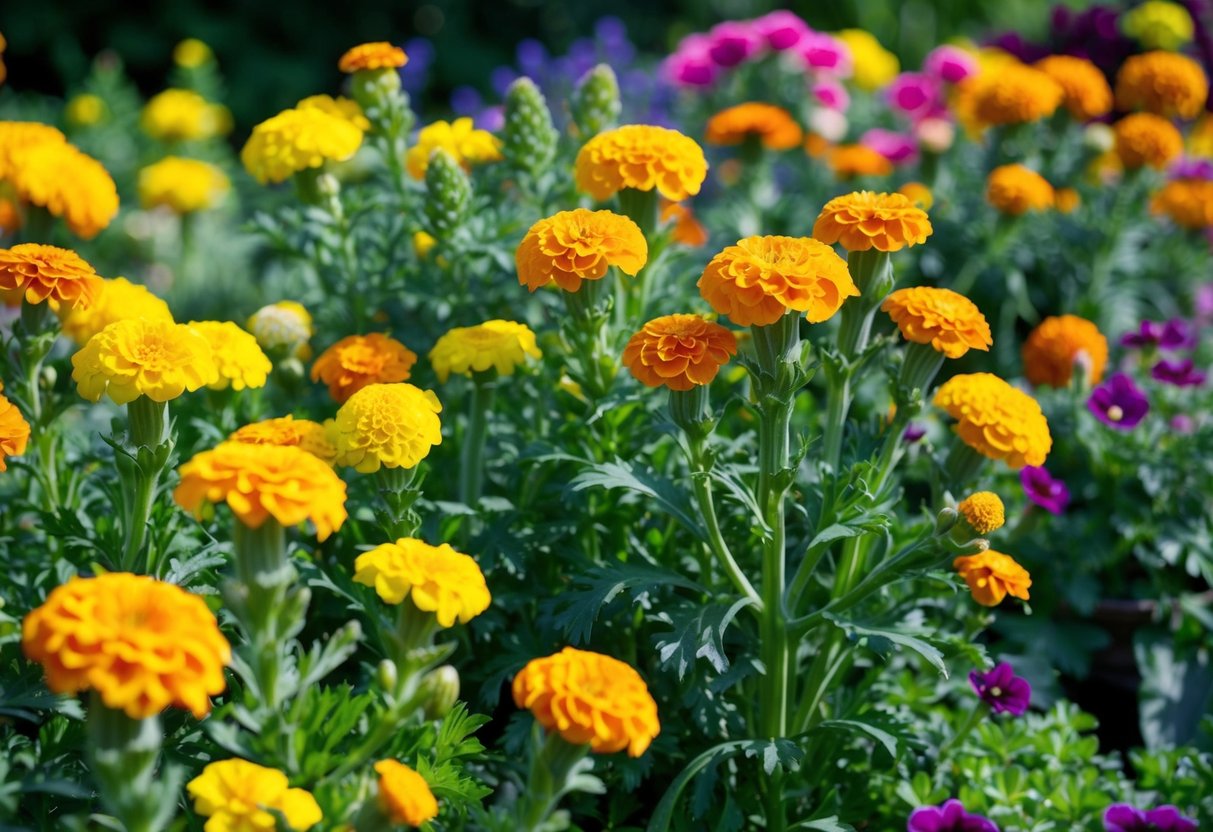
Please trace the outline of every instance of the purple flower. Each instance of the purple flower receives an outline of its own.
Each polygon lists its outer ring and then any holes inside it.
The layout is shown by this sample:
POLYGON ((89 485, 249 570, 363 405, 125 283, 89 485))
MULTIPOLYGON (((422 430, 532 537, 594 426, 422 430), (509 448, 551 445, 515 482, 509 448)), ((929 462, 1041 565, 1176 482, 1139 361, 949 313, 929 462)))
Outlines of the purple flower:
POLYGON ((852 57, 849 47, 838 39, 825 33, 811 31, 805 35, 797 46, 797 50, 809 69, 833 75, 837 77, 849 77, 852 71, 852 57))
POLYGON ((1062 480, 1054 478, 1044 467, 1032 466, 1025 466, 1020 473, 1021 484, 1025 494, 1030 501, 1056 515, 1060 515, 1067 507, 1070 501, 1069 489, 1062 480))
POLYGON ((477 128, 486 130, 490 132, 498 132, 504 127, 505 119, 503 106, 498 105, 485 108, 475 115, 474 123, 477 128))
POLYGON ((1206 381, 1206 374, 1196 369, 1192 359, 1186 359, 1178 361, 1164 359, 1159 361, 1151 370, 1151 375, 1156 381, 1181 387, 1199 386, 1206 381))
POLYGON ((1031 689, 1028 681, 1015 675, 1010 663, 1002 662, 987 672, 972 671, 969 675, 969 680, 978 697, 997 713, 1009 713, 1015 716, 1020 716, 1026 711, 1030 703, 1031 689))
POLYGON ((400 68, 399 72, 404 89, 411 94, 417 94, 424 87, 429 68, 433 62, 435 54, 435 50, 431 42, 423 38, 412 38, 404 43, 403 47, 409 59, 405 66, 400 68))
POLYGON ((912 422, 905 427, 902 439, 909 444, 914 444, 921 440, 927 433, 925 426, 912 422))
POLYGON ((711 58, 718 66, 728 68, 734 67, 748 60, 761 50, 765 43, 763 36, 747 21, 726 21, 715 26, 708 33, 709 44, 708 51, 711 58))
POLYGON ((1166 805, 1150 810, 1140 810, 1125 803, 1110 805, 1104 814, 1103 822, 1106 832, 1195 832, 1199 829, 1196 821, 1181 814, 1176 806, 1166 805))
POLYGON ((1177 414, 1170 419, 1169 425, 1174 432, 1181 434, 1191 434, 1195 428, 1195 420, 1190 416, 1186 414, 1177 414))
POLYGON ((1172 179, 1191 179, 1208 180, 1213 179, 1213 161, 1191 157, 1181 157, 1178 161, 1174 162, 1168 170, 1168 176, 1172 179))
POLYGON ((918 157, 918 148, 916 140, 911 136, 901 133, 880 128, 874 128, 865 132, 860 139, 860 143, 876 151, 896 165, 914 163, 918 157))
POLYGON ((665 60, 665 71, 669 79, 677 86, 692 87, 705 87, 713 85, 718 73, 718 68, 709 53, 710 42, 706 35, 695 34, 687 37, 680 43, 676 51, 665 60))
POLYGON ((535 78, 542 76, 549 57, 546 47, 540 41, 531 38, 520 41, 516 48, 516 56, 518 65, 521 69, 523 74, 535 78))
POLYGON ((981 816, 967 813, 959 800, 951 799, 940 806, 920 807, 912 812, 907 823, 907 832, 999 832, 998 827, 991 821, 981 816))
POLYGON ((1180 318, 1173 318, 1164 323, 1149 321, 1142 321, 1137 331, 1122 336, 1120 343, 1124 347, 1141 348, 1157 346, 1167 350, 1192 349, 1197 343, 1196 333, 1189 322, 1180 318))
POLYGON ((755 30, 765 38, 769 47, 776 51, 784 51, 794 48, 812 31, 800 17, 790 11, 776 10, 752 21, 755 30))
POLYGON ((456 116, 471 116, 478 113, 484 107, 482 96, 474 87, 463 85, 452 90, 450 104, 452 110, 456 116))
POLYGON ((1213 318, 1213 283, 1207 283, 1198 287, 1195 296, 1194 303, 1196 316, 1199 321, 1207 321, 1213 318))
POLYGON ((1149 410, 1149 402, 1144 394, 1126 374, 1116 372, 1105 382, 1092 390, 1087 402, 1087 407, 1093 415, 1106 425, 1118 430, 1127 431, 1139 424, 1149 410))
POLYGON ((941 97, 939 81, 922 73, 906 72, 898 75, 885 91, 886 98, 892 107, 914 120, 925 117, 936 110, 941 97))
POLYGON ((927 56, 923 65, 924 72, 929 75, 949 84, 957 84, 974 75, 978 69, 977 61, 971 54, 960 48, 948 45, 942 45, 932 50, 927 56))
POLYGON ((827 77, 821 77, 812 82, 811 93, 821 106, 833 110, 844 112, 850 107, 850 96, 843 84, 835 78, 827 77))

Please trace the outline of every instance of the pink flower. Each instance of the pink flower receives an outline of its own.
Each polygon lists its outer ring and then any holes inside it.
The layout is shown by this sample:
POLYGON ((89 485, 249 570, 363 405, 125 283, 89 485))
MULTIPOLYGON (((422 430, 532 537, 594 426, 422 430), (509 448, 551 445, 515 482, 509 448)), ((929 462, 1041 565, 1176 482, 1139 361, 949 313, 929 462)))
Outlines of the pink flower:
POLYGON ((664 69, 669 79, 676 85, 686 87, 710 87, 716 80, 718 69, 709 52, 710 40, 705 36, 698 33, 687 37, 679 45, 676 51, 665 60, 664 69))
POLYGON ((709 44, 708 51, 711 58, 718 66, 728 68, 734 67, 750 59, 765 46, 765 39, 750 22, 742 21, 726 21, 712 28, 708 34, 709 44))
POLYGON ((797 49, 809 69, 833 75, 837 77, 849 77, 852 71, 852 57, 849 47, 838 39, 828 34, 810 30, 801 40, 797 49))
POLYGON ((844 112, 849 108, 850 102, 849 94, 843 84, 835 78, 827 77, 821 77, 812 82, 810 89, 812 95, 821 106, 831 110, 844 112))
POLYGON ((927 56, 923 65, 923 69, 926 74, 943 82, 951 84, 957 84, 974 75, 978 70, 978 65, 976 60, 971 54, 960 48, 948 45, 941 45, 932 50, 927 56))
POLYGON ((912 119, 917 120, 925 117, 936 110, 941 100, 940 84, 937 80, 922 73, 906 72, 899 75, 886 89, 885 94, 890 105, 912 119))
POLYGON ((918 148, 916 140, 911 136, 905 134, 879 128, 873 128, 864 133, 861 137, 859 143, 872 149, 896 165, 911 163, 917 160, 918 154, 918 148))
POLYGON ((811 31, 807 24, 797 14, 784 10, 776 10, 752 21, 753 28, 765 38, 769 48, 776 51, 783 51, 795 48, 811 31))

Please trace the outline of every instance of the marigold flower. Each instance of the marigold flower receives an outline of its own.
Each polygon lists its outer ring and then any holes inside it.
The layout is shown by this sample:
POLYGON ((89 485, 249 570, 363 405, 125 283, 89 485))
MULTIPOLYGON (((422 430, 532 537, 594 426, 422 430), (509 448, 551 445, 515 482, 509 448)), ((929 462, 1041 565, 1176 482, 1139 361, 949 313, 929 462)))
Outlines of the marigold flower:
POLYGON ((512 688, 514 701, 519 708, 529 708, 544 729, 557 731, 566 742, 577 745, 588 744, 596 753, 614 753, 626 748, 629 756, 640 757, 660 731, 656 704, 639 673, 629 665, 606 655, 566 647, 558 653, 531 661, 514 677, 512 688))
POLYGON ((86 127, 99 123, 106 116, 107 106, 103 98, 94 94, 84 93, 73 96, 66 104, 64 110, 64 117, 72 125, 86 127))
POLYGON ((665 202, 660 209, 659 221, 664 224, 672 224, 672 238, 675 242, 688 247, 697 248, 706 244, 709 237, 707 229, 697 219, 689 206, 683 203, 665 202))
POLYGON ((650 125, 627 125, 597 134, 581 148, 576 159, 575 175, 578 188, 601 203, 624 188, 646 191, 656 190, 667 199, 678 202, 698 193, 707 173, 707 163, 701 147, 692 139, 675 130, 650 125))
POLYGON ((543 356, 537 345, 535 334, 524 324, 497 319, 476 326, 451 329, 440 337, 429 354, 428 358, 440 382, 445 383, 452 373, 467 375, 495 368, 499 376, 512 375, 516 367, 524 363, 527 357, 538 359, 543 356))
POLYGON ((186 214, 209 209, 219 204, 230 189, 228 177, 217 167, 206 162, 171 156, 143 168, 139 173, 138 186, 141 204, 145 209, 164 206, 179 214, 186 214))
POLYGON ((278 353, 303 357, 308 351, 308 341, 314 332, 312 317, 305 307, 295 301, 280 301, 261 308, 250 317, 247 323, 247 329, 252 333, 264 350, 271 353, 278 353))
POLYGON ((1068 214, 1073 213, 1081 204, 1081 196, 1077 190, 1073 188, 1057 188, 1054 194, 1054 207, 1059 213, 1068 214))
POLYGON ((1147 166, 1160 170, 1183 153, 1183 138, 1177 128, 1165 118, 1149 113, 1135 113, 1122 118, 1114 124, 1115 148, 1117 156, 1126 168, 1135 169, 1147 166))
POLYGON ((455 550, 445 543, 435 547, 415 538, 402 538, 393 543, 383 544, 358 556, 355 562, 355 582, 374 588, 381 599, 390 604, 400 604, 408 597, 419 610, 434 613, 440 627, 453 627, 456 619, 465 624, 486 610, 492 601, 483 573, 474 559, 455 550))
POLYGON ((987 320, 975 304, 964 296, 947 289, 928 287, 914 287, 894 291, 884 301, 881 308, 888 313, 906 340, 929 345, 949 358, 959 358, 972 349, 988 351, 992 343, 991 331, 987 320))
POLYGON ((43 143, 49 143, 62 145, 68 142, 62 132, 53 126, 36 122, 0 121, 0 179, 11 179, 16 168, 16 159, 24 150, 43 143))
POLYGON ((1067 55, 1051 55, 1033 64, 1034 68, 1046 74, 1060 86, 1063 92, 1062 103, 1076 120, 1086 121, 1100 117, 1111 111, 1113 104, 1112 90, 1102 71, 1088 59, 1067 55))
POLYGON ((1180 179, 1167 182, 1152 198, 1150 206, 1153 213, 1167 216, 1180 227, 1197 230, 1213 227, 1213 181, 1202 179, 1180 179))
POLYGON ((68 308, 84 310, 94 303, 103 286, 103 279, 96 275, 94 268, 73 251, 52 246, 24 242, 7 249, 0 249, 0 291, 21 292, 27 303, 38 304, 50 299, 68 308))
POLYGON ((895 55, 883 47, 873 34, 863 29, 847 29, 836 33, 835 36, 844 43, 851 52, 853 69, 852 80, 859 88, 869 91, 874 91, 889 84, 897 75, 900 69, 899 61, 895 55))
POLYGON ((930 210, 934 202, 934 197, 930 188, 923 183, 917 182, 907 182, 900 186, 897 191, 909 199, 912 204, 920 208, 925 212, 930 210))
POLYGON ((737 351, 737 341, 733 333, 724 327, 695 314, 674 314, 653 319, 631 337, 623 352, 622 361, 639 381, 650 387, 665 386, 672 390, 687 391, 698 385, 709 384, 737 351))
POLYGON ((61 304, 57 310, 61 321, 63 333, 81 347, 110 324, 120 320, 141 319, 173 322, 173 317, 166 302, 155 295, 143 285, 132 283, 122 276, 114 279, 102 279, 100 288, 89 305, 73 307, 61 304))
POLYGON ((877 193, 870 191, 860 191, 833 198, 825 204, 814 225, 813 237, 827 244, 841 243, 847 251, 864 251, 874 248, 883 252, 893 252, 925 242, 932 232, 932 227, 926 212, 912 204, 909 198, 899 193, 877 193))
POLYGON ((1204 109, 1208 95, 1208 80, 1200 64, 1188 56, 1166 51, 1154 51, 1128 57, 1117 73, 1115 93, 1117 106, 1123 110, 1139 109, 1162 116, 1176 116, 1187 119, 1195 118, 1204 109))
POLYGON ((1149 0, 1124 13, 1121 19, 1122 30, 1150 49, 1176 50, 1193 39, 1195 32, 1195 24, 1189 11, 1181 4, 1164 0, 1149 0))
POLYGON ((96 690, 107 708, 124 711, 132 720, 153 717, 169 706, 182 707, 201 719, 211 710, 210 697, 226 690, 223 668, 230 663, 232 651, 203 599, 174 585, 145 576, 110 572, 93 578, 75 577, 52 591, 44 603, 25 616, 22 627, 22 644, 26 657, 43 665, 48 688, 57 693, 77 693, 87 689, 96 690))
POLYGON ((216 382, 219 378, 217 365, 207 339, 188 326, 161 320, 127 319, 114 322, 89 340, 72 358, 74 380, 82 397, 97 403, 105 393, 117 404, 126 404, 143 395, 157 402, 165 402, 176 398, 186 391, 193 391, 216 382))
POLYGON ((0 472, 7 471, 6 457, 18 456, 24 453, 31 433, 31 429, 19 410, 4 396, 0 394, 0 472))
POLYGON ((346 161, 354 155, 362 144, 363 132, 346 119, 313 107, 305 109, 288 109, 255 126, 251 135, 241 151, 241 160, 248 172, 262 184, 281 182, 298 172, 321 167, 329 161, 346 161))
POLYGON ((716 145, 739 145, 752 136, 758 139, 764 147, 770 150, 786 150, 799 146, 803 137, 803 131, 786 109, 774 105, 756 102, 748 102, 724 109, 712 116, 707 123, 705 142, 716 145))
POLYGON ((346 484, 323 461, 299 447, 226 441, 212 449, 199 453, 179 468, 180 482, 172 495, 177 504, 201 519, 204 505, 225 501, 242 524, 257 529, 271 517, 283 526, 293 526, 310 519, 315 527, 318 540, 324 541, 346 521, 346 484))
POLYGON ((1002 213, 1017 217, 1030 211, 1041 211, 1053 207, 1055 196, 1053 186, 1038 173, 1020 164, 1010 164, 997 167, 991 171, 987 179, 986 198, 988 203, 1002 213))
POLYGON ((228 437, 229 441, 257 445, 289 446, 298 447, 330 465, 334 463, 336 456, 336 449, 328 437, 328 431, 325 425, 305 419, 295 419, 292 415, 269 419, 246 425, 238 429, 228 437))
POLYGON ((247 388, 253 389, 265 386, 269 374, 274 367, 259 346, 255 337, 232 322, 206 321, 191 321, 188 326, 203 336, 210 346, 218 371, 218 378, 209 385, 210 389, 219 390, 230 388, 238 391, 247 388))
POLYGON ((366 118, 360 105, 355 100, 343 97, 335 97, 325 94, 319 94, 304 98, 296 104, 296 109, 302 110, 315 109, 345 120, 365 133, 371 126, 370 121, 366 118))
POLYGON ((1052 115, 1064 98, 1064 89, 1053 77, 1037 69, 1015 62, 1008 63, 995 72, 983 72, 964 87, 971 87, 973 113, 978 121, 987 125, 1004 125, 1034 122, 1052 115))
POLYGON ((90 239, 107 227, 118 211, 119 199, 114 181, 100 162, 66 142, 44 141, 24 148, 12 155, 13 168, 8 178, 18 196, 27 203, 43 207, 54 216, 62 218, 73 233, 85 239, 90 239))
POLYGON ((648 256, 648 244, 639 227, 630 218, 605 210, 593 211, 579 208, 571 211, 564 211, 538 221, 530 228, 517 249, 515 259, 520 282, 532 292, 554 281, 563 291, 578 292, 583 280, 602 279, 611 265, 634 277, 644 266, 648 256))
POLYGON ((974 493, 963 500, 957 505, 957 510, 971 528, 980 535, 984 536, 1001 528, 1005 523, 1005 508, 1001 499, 994 492, 984 491, 974 493))
POLYGON ((428 259, 430 253, 438 243, 437 239, 433 235, 421 230, 413 232, 412 239, 414 248, 418 257, 423 260, 428 259))
POLYGON ((893 164, 888 158, 877 151, 863 144, 845 144, 831 149, 828 153, 828 161, 835 176, 841 179, 849 179, 859 176, 884 176, 893 172, 893 164))
POLYGON ((1032 583, 1030 574, 1010 556, 991 550, 975 555, 958 557, 953 562, 953 566, 967 583, 974 598, 979 604, 986 606, 998 606, 1007 595, 1029 601, 1029 589, 1032 583))
POLYGON ((451 122, 436 121, 421 129, 414 145, 407 151, 406 166, 411 176, 416 179, 423 179, 433 153, 440 149, 447 151, 465 170, 475 165, 498 161, 502 158, 500 140, 487 130, 475 129, 472 118, 462 117, 451 122))
POLYGON ((788 310, 804 312, 811 323, 819 323, 832 317, 848 297, 859 295, 845 261, 829 246, 815 239, 778 236, 752 236, 724 249, 710 261, 697 284, 703 297, 718 313, 727 315, 734 323, 743 326, 773 324, 788 310))
POLYGON ((1026 465, 1041 466, 1053 446, 1047 420, 1035 399, 998 377, 988 373, 955 375, 941 386, 934 397, 934 404, 944 409, 956 422, 954 430, 964 443, 982 455, 995 460, 1003 460, 1011 468, 1018 469, 1026 465))
POLYGON ((331 346, 318 357, 311 370, 311 379, 327 385, 331 396, 337 403, 344 403, 357 391, 371 384, 403 382, 410 377, 410 371, 418 356, 400 342, 380 333, 367 334, 347 336, 331 346))
POLYGON ((211 103, 194 91, 182 89, 168 89, 152 97, 143 108, 140 121, 142 129, 153 138, 167 142, 204 140, 224 135, 231 130, 231 116, 227 109, 221 105, 211 103))
POLYGON ((440 402, 431 391, 423 391, 409 383, 369 385, 351 396, 338 411, 331 436, 337 449, 337 464, 350 466, 363 473, 371 473, 383 467, 411 469, 427 456, 433 446, 441 443, 440 402))
POLYGON ((438 813, 438 803, 424 778, 413 769, 395 760, 387 759, 375 763, 374 770, 379 775, 378 786, 379 807, 392 824, 405 824, 416 827, 436 817, 438 813))
POLYGON ((341 56, 338 62, 338 67, 341 72, 349 74, 359 71, 398 68, 405 66, 408 58, 404 50, 387 42, 369 42, 352 47, 341 56))
POLYGON ((178 66, 189 69, 195 69, 213 60, 213 52, 207 43, 197 38, 186 38, 176 44, 172 54, 173 62, 178 66))
POLYGON ((1070 382, 1075 364, 1083 362, 1087 379, 1093 384, 1101 381, 1108 357, 1108 341, 1093 322, 1073 315, 1047 317, 1031 332, 1022 347, 1022 357, 1026 378, 1034 385, 1045 385, 1058 388, 1067 386, 1070 382))
POLYGON ((187 783, 187 790, 194 802, 194 812, 209 819, 205 826, 207 832, 266 832, 279 828, 273 812, 281 813, 287 828, 300 832, 310 829, 323 819, 322 810, 310 792, 299 788, 290 788, 287 776, 279 770, 268 768, 240 759, 229 759, 208 764, 199 776, 187 783))

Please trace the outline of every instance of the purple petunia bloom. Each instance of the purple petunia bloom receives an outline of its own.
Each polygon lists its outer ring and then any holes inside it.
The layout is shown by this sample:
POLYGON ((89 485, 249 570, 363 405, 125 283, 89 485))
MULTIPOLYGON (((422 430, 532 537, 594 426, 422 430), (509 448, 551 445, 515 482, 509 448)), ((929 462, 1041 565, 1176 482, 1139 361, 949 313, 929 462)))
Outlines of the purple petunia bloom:
POLYGON ((1167 350, 1192 349, 1196 344, 1196 335, 1193 328, 1189 322, 1180 318, 1172 318, 1166 322, 1142 321, 1137 331, 1125 334, 1120 341, 1122 346, 1134 348, 1157 347, 1167 350))
POLYGON ((905 427, 902 438, 907 444, 914 444, 921 440, 927 433, 926 427, 917 423, 911 422, 905 427))
POLYGON ((747 21, 726 21, 715 26, 708 33, 709 43, 708 52, 713 61, 719 66, 727 68, 734 67, 752 58, 765 46, 765 38, 747 21))
POLYGON ((978 70, 977 60, 968 52, 958 47, 945 44, 937 47, 928 54, 923 64, 923 70, 929 75, 949 84, 957 84, 976 74, 978 70))
POLYGON ((919 807, 912 812, 907 823, 907 832, 999 832, 997 825, 984 817, 966 812, 960 800, 950 799, 940 806, 919 807))
POLYGON ((1106 811, 1103 818, 1104 829, 1108 832, 1196 832, 1198 825, 1195 820, 1188 818, 1181 814, 1177 807, 1168 804, 1151 810, 1141 810, 1124 803, 1111 805, 1106 811))
POLYGON ((1172 417, 1169 423, 1172 431, 1181 434, 1191 434, 1195 429, 1196 424, 1194 419, 1189 415, 1180 413, 1172 417))
POLYGON ((969 681, 980 699, 988 705, 997 713, 1009 713, 1015 716, 1020 716, 1026 711, 1030 703, 1031 688, 1026 679, 1016 676, 1011 665, 1005 662, 1001 662, 988 672, 972 671, 969 675, 969 681))
POLYGON ((862 135, 859 143, 876 151, 895 165, 909 164, 918 160, 918 145, 914 137, 901 133, 880 128, 872 128, 862 135))
POLYGON ((810 90, 812 95, 821 106, 828 109, 844 112, 849 108, 850 102, 849 94, 841 82, 834 78, 826 76, 815 80, 812 84, 810 90))
POLYGON ((667 58, 664 66, 668 77, 676 86, 691 87, 705 87, 713 84, 718 74, 718 69, 709 52, 711 42, 706 35, 692 34, 683 39, 676 51, 667 58))
POLYGON ((1092 414, 1107 426, 1118 430, 1127 431, 1137 426, 1144 418, 1150 407, 1149 402, 1145 395, 1128 376, 1122 373, 1115 373, 1102 384, 1092 390, 1087 402, 1087 407, 1092 414))
POLYGON ((1206 381, 1206 374, 1196 369, 1194 363, 1191 359, 1176 361, 1163 359, 1159 361, 1151 370, 1151 375, 1155 380, 1168 384, 1181 387, 1200 386, 1206 381))
POLYGON ((811 31, 807 24, 796 14, 785 10, 776 10, 753 20, 753 27, 766 39, 768 45, 772 50, 781 51, 795 48, 811 31))
POLYGON ((852 71, 852 57, 849 47, 837 38, 822 32, 810 31, 801 39, 797 49, 807 68, 816 71, 833 75, 837 77, 849 77, 852 71))
POLYGON ((1168 177, 1172 179, 1195 179, 1206 180, 1213 179, 1213 161, 1194 157, 1182 157, 1172 164, 1168 171, 1168 177))
POLYGON ((903 72, 887 87, 884 93, 889 105, 915 121, 932 113, 941 98, 940 84, 937 80, 923 73, 911 72, 903 72))
POLYGON ((1053 477, 1044 467, 1034 466, 1025 466, 1020 473, 1021 484, 1026 495, 1030 501, 1056 515, 1062 514, 1071 500, 1069 490, 1064 482, 1053 477))

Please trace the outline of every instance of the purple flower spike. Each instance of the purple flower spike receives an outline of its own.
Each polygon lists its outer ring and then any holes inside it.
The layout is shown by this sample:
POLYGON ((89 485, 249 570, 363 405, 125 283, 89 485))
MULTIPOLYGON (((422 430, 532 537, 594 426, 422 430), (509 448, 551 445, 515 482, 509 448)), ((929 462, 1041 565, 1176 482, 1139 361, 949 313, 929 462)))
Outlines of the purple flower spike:
POLYGON ((1070 494, 1068 488, 1064 482, 1053 477, 1044 467, 1032 466, 1025 466, 1020 473, 1021 484, 1026 495, 1030 501, 1056 515, 1060 515, 1067 507, 1070 501, 1070 494))
POLYGON ((912 812, 907 823, 907 832, 999 832, 997 825, 984 817, 966 812, 962 803, 952 798, 940 806, 919 807, 912 812))
POLYGON ((1106 811, 1103 818, 1104 829, 1108 832, 1196 832, 1198 826, 1195 820, 1183 816, 1175 806, 1165 805, 1152 810, 1144 811, 1126 804, 1113 804, 1106 811))
POLYGON ((1194 363, 1191 359, 1176 361, 1163 359, 1152 368, 1151 374, 1154 379, 1163 383, 1181 387, 1200 386, 1206 381, 1206 374, 1196 369, 1194 363))
POLYGON ((1148 399, 1126 374, 1116 373, 1092 391, 1087 402, 1087 407, 1093 415, 1107 426, 1117 430, 1128 431, 1137 426, 1144 418, 1150 407, 1148 399))
POLYGON ((1031 691, 1029 683, 1021 677, 1016 676, 1010 663, 1001 662, 988 672, 972 671, 969 675, 970 683, 981 700, 987 704, 997 713, 1009 713, 1015 716, 1020 716, 1026 711, 1030 703, 1031 691))

